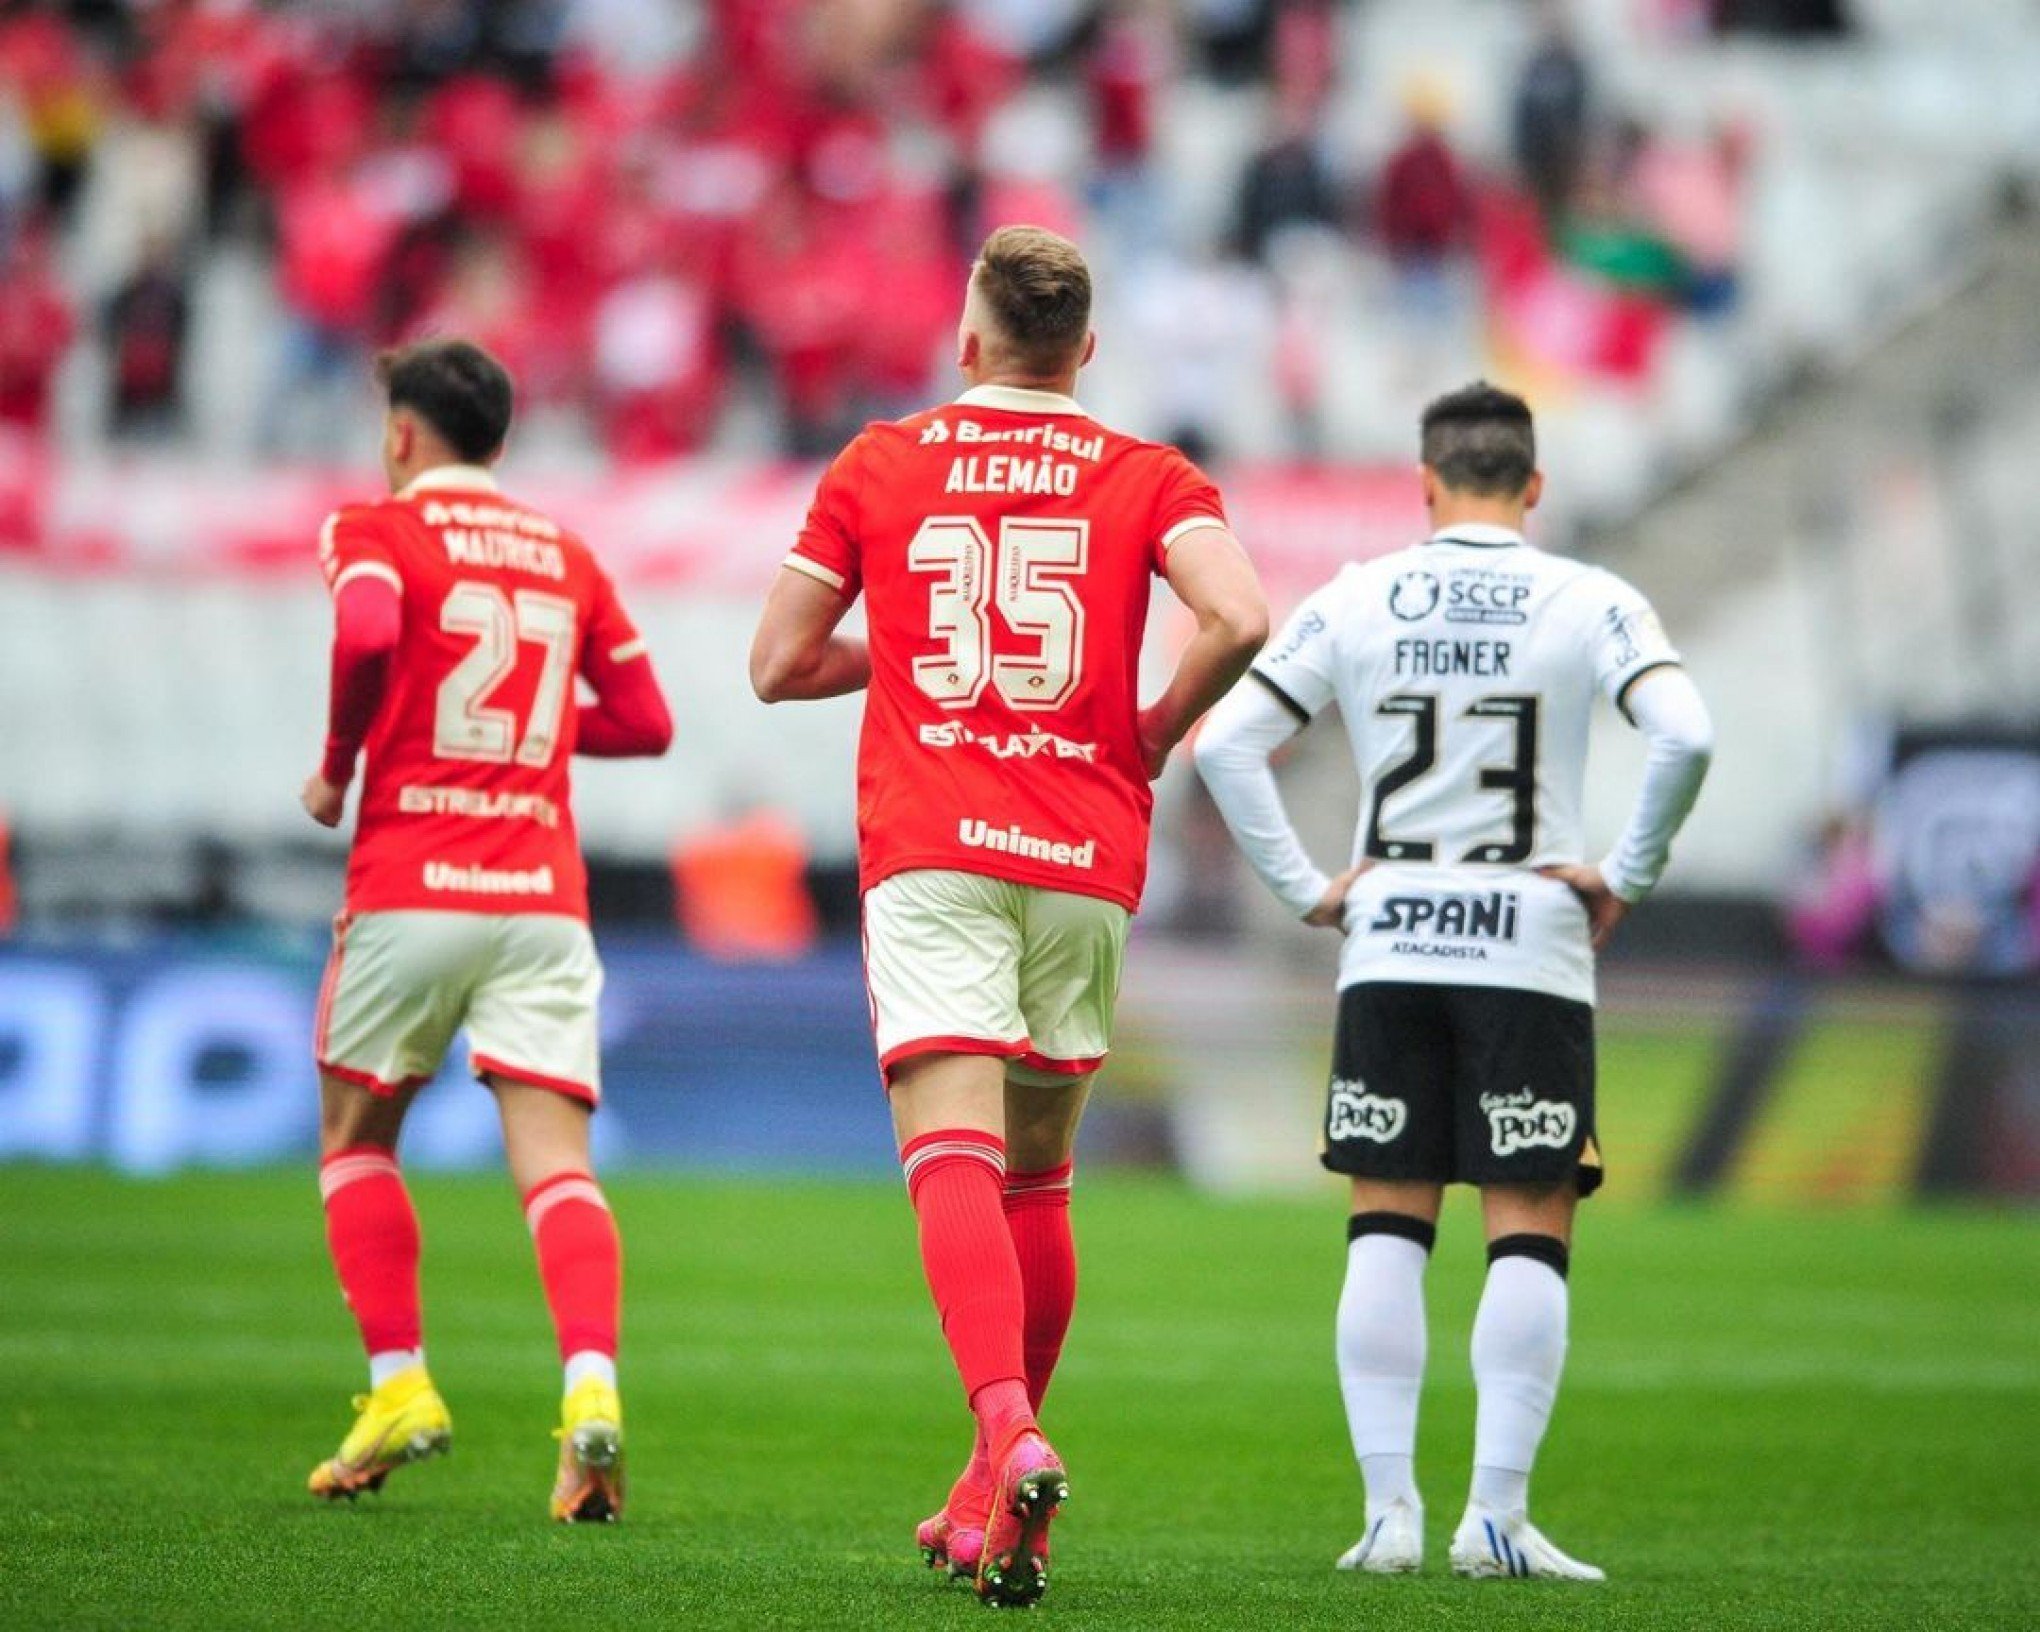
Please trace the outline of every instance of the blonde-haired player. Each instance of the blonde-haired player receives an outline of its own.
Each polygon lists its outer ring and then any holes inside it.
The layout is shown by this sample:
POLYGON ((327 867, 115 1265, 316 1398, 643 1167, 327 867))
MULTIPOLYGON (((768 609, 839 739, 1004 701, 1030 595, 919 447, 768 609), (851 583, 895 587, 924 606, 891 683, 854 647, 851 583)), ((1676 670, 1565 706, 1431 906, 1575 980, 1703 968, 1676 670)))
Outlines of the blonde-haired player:
POLYGON ((1046 1587, 1047 1527, 1067 1493, 1067 1475, 1036 1421, 1072 1310, 1077 1278, 1068 1209, 1073 1140, 1091 1080, 1107 1053, 1128 923, 1144 884, 1153 776, 1195 720, 1237 679, 1266 634, 1266 611, 1253 569, 1228 529, 1218 491, 1179 451, 1119 434, 1091 419, 1072 396, 1092 349, 1090 272, 1076 246, 1042 229, 1010 226, 990 235, 971 272, 957 348, 968 390, 954 403, 863 431, 831 466, 765 608, 752 654, 753 685, 768 702, 868 691, 859 761, 859 844, 868 968, 877 1043, 929 1283, 979 1431, 969 1466, 918 1538, 929 1561, 975 1577, 982 1597, 1030 1604, 1046 1587), (1137 700, 1138 661, 1153 578, 1164 577, 1198 622, 1164 693, 1144 710, 1137 700), (869 643, 835 632, 860 595, 867 606, 869 643))

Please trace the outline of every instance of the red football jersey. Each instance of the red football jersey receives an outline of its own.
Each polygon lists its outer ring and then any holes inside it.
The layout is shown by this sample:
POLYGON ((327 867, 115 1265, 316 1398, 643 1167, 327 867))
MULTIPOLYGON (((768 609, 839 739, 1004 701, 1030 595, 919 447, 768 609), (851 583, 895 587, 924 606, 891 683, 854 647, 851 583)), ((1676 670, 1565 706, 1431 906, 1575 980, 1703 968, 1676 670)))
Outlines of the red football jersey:
POLYGON ((1174 538, 1199 525, 1226 524, 1218 490, 1180 451, 1109 431, 1058 394, 980 386, 950 405, 862 431, 826 472, 788 565, 866 602, 872 671, 859 755, 860 874, 864 889, 909 868, 958 869, 1137 905, 1145 879, 1152 798, 1137 733, 1138 661, 1153 581, 1174 538))
POLYGON ((625 661, 644 649, 609 580, 584 544, 544 515, 499 494, 486 470, 458 467, 429 472, 394 499, 336 511, 321 532, 321 567, 333 592, 358 575, 379 575, 402 594, 402 628, 383 701, 366 741, 366 766, 345 891, 349 911, 408 909, 586 914, 586 881, 570 805, 569 766, 577 731, 576 676, 597 660, 625 661))

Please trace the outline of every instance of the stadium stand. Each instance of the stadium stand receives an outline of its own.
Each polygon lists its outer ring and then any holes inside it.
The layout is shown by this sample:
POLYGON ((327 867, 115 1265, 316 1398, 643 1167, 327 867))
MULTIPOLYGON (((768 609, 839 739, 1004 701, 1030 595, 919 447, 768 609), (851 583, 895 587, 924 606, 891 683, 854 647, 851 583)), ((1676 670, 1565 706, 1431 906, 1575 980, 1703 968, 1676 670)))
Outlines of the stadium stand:
MULTIPOLYGON (((324 603, 293 555, 325 506, 367 471, 373 427, 363 368, 374 345, 455 327, 510 357, 533 405, 515 464, 623 558, 656 649, 674 654, 689 769, 650 797, 589 769, 583 804, 595 847, 648 862, 716 813, 762 800, 792 812, 821 858, 846 853, 847 708, 777 723, 768 759, 750 726, 740 658, 751 598, 779 551, 818 457, 858 423, 943 390, 951 302, 963 261, 987 221, 1031 216, 1081 233, 1100 267, 1102 348, 1086 396, 1103 416, 1195 447, 1240 491, 1275 487, 1256 546, 1283 564, 1306 466, 1392 473, 1407 457, 1412 408, 1436 387, 1485 370, 1532 389, 1557 482, 1546 538, 1631 554, 1708 677, 1727 676, 1723 730, 1765 706, 1747 643, 1801 639, 1782 564, 1733 506, 1708 524, 1756 559, 1735 593, 1774 612, 1712 624, 1722 586, 1681 577, 1649 506, 1702 473, 1737 482, 1735 449, 1811 379, 1851 378, 1997 252, 2002 203, 2040 172, 2040 33, 1987 0, 1865 0, 1846 9, 1847 32, 1789 38, 1795 7, 1582 0, 1566 13, 1477 0, 1157 7, 727 3, 675 6, 649 31, 634 6, 576 4, 25 8, 0 24, 0 596, 8 606, 0 796, 21 834, 24 915, 114 897, 107 845, 123 846, 166 901, 190 897, 197 838, 252 850, 296 837, 290 773, 316 735, 324 603)), ((1688 881, 1744 890, 1774 884, 1826 800, 1826 771, 1776 764, 1726 824, 1699 823, 1688 881)), ((1989 433, 1954 452, 2005 514, 2031 485, 2014 451, 2032 404, 1992 398, 1989 433)), ((1943 701, 1898 634, 1861 657, 1889 682, 1867 708, 1943 701)), ((1855 551, 1858 600, 1876 605, 1907 566, 1855 551)), ((319 896, 286 867, 240 885, 278 907, 319 896)), ((1366 549, 1405 524, 1391 501, 1357 530, 1366 549)), ((1321 566, 1322 550, 1288 572, 1291 594, 1321 566)))

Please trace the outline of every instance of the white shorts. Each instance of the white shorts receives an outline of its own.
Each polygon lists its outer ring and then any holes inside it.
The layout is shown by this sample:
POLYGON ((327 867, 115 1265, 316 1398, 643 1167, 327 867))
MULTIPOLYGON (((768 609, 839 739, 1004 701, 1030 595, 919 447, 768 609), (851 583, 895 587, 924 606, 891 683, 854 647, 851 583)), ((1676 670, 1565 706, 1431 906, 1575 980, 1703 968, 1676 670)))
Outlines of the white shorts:
POLYGON ((593 1104, 599 1099, 598 1001, 603 975, 588 926, 578 918, 556 914, 408 910, 342 914, 335 922, 335 939, 320 995, 314 1047, 320 1070, 385 1096, 425 1082, 438 1072, 456 1030, 467 1028, 472 1069, 552 1089, 593 1104))
POLYGON ((900 1060, 925 1053, 974 1053, 1006 1057, 1009 1076, 1021 1081, 1056 1082, 1095 1071, 1109 1050, 1131 914, 1116 902, 960 871, 927 869, 894 874, 864 895, 865 964, 881 1071, 888 1077, 900 1060))

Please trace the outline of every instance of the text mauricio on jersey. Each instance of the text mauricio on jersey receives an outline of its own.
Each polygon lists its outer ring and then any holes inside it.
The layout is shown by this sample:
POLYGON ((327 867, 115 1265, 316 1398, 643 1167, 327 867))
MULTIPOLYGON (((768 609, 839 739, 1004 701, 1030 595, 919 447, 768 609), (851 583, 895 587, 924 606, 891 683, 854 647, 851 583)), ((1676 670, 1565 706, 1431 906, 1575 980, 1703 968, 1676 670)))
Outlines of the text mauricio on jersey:
POLYGON ((584 543, 546 516, 501 494, 480 471, 453 472, 382 503, 346 507, 329 518, 320 541, 321 568, 334 594, 360 574, 382 577, 403 595, 409 609, 385 699, 366 738, 367 768, 345 892, 349 912, 430 908, 476 912, 553 912, 586 918, 586 882, 568 794, 577 726, 575 676, 605 677, 645 651, 608 578, 584 543))

